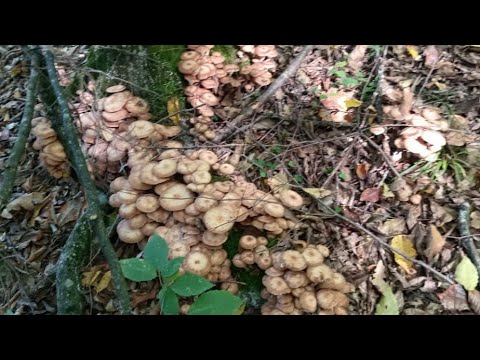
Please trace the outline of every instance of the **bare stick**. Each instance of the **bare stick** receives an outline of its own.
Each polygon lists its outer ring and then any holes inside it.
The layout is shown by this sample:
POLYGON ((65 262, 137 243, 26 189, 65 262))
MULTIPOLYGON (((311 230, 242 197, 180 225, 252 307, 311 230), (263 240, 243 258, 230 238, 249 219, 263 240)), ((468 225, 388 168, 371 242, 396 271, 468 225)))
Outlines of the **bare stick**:
POLYGON ((397 178, 402 178, 402 176, 395 168, 389 156, 372 140, 369 137, 362 133, 361 136, 364 139, 377 150, 381 153, 387 163, 397 178))
POLYGON ((467 255, 470 259, 477 269, 477 270, 480 275, 480 257, 477 250, 470 232, 469 220, 470 216, 471 207, 470 202, 466 201, 460 205, 459 209, 458 222, 459 232, 462 238, 461 243, 467 255))
POLYGON ((243 120, 249 117, 271 97, 277 90, 283 86, 288 79, 295 74, 307 54, 313 49, 314 45, 307 45, 288 66, 284 71, 269 87, 258 99, 256 103, 248 106, 248 110, 244 113, 236 117, 227 123, 226 127, 219 131, 213 142, 218 143, 230 136, 243 120))

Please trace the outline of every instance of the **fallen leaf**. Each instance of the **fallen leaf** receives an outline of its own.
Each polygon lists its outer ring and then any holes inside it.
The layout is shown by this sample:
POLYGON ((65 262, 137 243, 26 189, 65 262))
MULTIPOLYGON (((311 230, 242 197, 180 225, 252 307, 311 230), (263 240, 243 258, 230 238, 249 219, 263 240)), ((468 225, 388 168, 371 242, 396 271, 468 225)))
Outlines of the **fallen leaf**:
POLYGON ((434 201, 430 199, 430 209, 432 213, 432 219, 435 220, 435 225, 439 227, 444 225, 446 223, 450 222, 455 219, 454 218, 447 209, 448 208, 443 207, 434 201))
POLYGON ((455 272, 455 277, 456 281, 460 284, 467 290, 474 290, 478 283, 478 273, 476 268, 468 257, 465 255, 457 266, 455 272))
POLYGON ((178 98, 177 97, 173 97, 168 100, 167 105, 167 109, 170 120, 176 125, 180 124, 180 116, 178 113, 180 110, 180 103, 178 98))
POLYGON ((23 209, 29 211, 35 210, 36 205, 41 204, 45 198, 44 193, 36 192, 32 192, 34 193, 25 194, 15 199, 8 204, 6 206, 2 212, 1 216, 10 220, 13 216, 10 211, 17 211, 23 209))
POLYGON ((395 196, 393 192, 390 189, 387 184, 384 183, 382 187, 382 197, 385 198, 394 198, 395 196))
POLYGON ((379 260, 377 264, 373 275, 371 281, 373 285, 377 288, 379 292, 383 293, 384 291, 388 286, 384 279, 385 277, 385 265, 384 265, 382 260, 379 260))
POLYGON ((388 284, 384 289, 382 297, 376 306, 375 315, 399 315, 399 307, 396 298, 391 288, 388 284))
POLYGON ((366 188, 362 193, 360 197, 360 201, 364 201, 374 203, 379 201, 380 197, 380 188, 366 188))
MULTIPOLYGON (((407 235, 397 235, 392 239, 391 244, 393 248, 412 258, 414 258, 417 254, 412 242, 407 235)), ((394 258, 396 263, 404 269, 407 273, 411 274, 413 271, 412 267, 413 263, 405 258, 401 255, 394 253, 394 258)))
POLYGON ((436 226, 432 225, 430 225, 430 229, 429 233, 427 237, 427 247, 425 253, 430 262, 442 249, 446 242, 443 236, 441 235, 436 226))
POLYGON ((386 221, 377 228, 377 230, 386 236, 393 236, 401 234, 405 231, 405 220, 401 218, 397 218, 395 219, 391 219, 386 221))
POLYGON ((78 198, 68 201, 64 204, 63 204, 58 213, 57 219, 57 223, 60 227, 70 222, 76 221, 78 219, 80 212, 82 208, 83 198, 78 198))
POLYGON ((417 46, 411 45, 407 45, 406 47, 407 51, 410 55, 412 58, 412 59, 416 61, 421 59, 421 57, 418 51, 417 46))
POLYGON ((368 48, 368 45, 356 45, 355 47, 349 55, 348 60, 348 65, 352 70, 357 71, 361 69, 362 67, 365 55, 368 48))
POLYGON ((469 308, 466 297, 466 293, 462 286, 458 284, 450 285, 449 288, 442 293, 438 294, 437 295, 441 303, 446 310, 463 311, 468 310, 469 308))
POLYGON ((81 282, 83 286, 88 287, 93 285, 95 281, 101 273, 102 265, 98 265, 93 267, 88 271, 82 273, 82 280, 81 282))
POLYGON ((357 165, 356 170, 357 177, 358 177, 362 180, 364 180, 366 177, 371 166, 370 164, 366 163, 362 163, 357 165))
POLYGON ((422 209, 420 205, 408 205, 409 210, 408 211, 406 223, 408 228, 411 229, 418 223, 418 219, 421 215, 422 213, 422 209))
POLYGON ((433 67, 437 62, 439 58, 439 53, 437 49, 434 45, 430 45, 425 48, 425 49, 423 53, 425 57, 425 61, 424 62, 425 66, 429 67, 433 67))
POLYGON ((472 311, 477 314, 480 314, 480 292, 476 290, 472 290, 468 291, 468 302, 472 311))
POLYGON ((302 188, 302 190, 311 195, 314 197, 319 199, 324 198, 332 194, 332 191, 326 189, 320 188, 302 188))
POLYGON ((139 304, 149 300, 155 299, 157 297, 158 293, 158 287, 156 284, 151 290, 145 293, 135 294, 133 294, 132 299, 132 307, 134 308, 138 306, 139 304))
POLYGON ((99 293, 107 288, 110 283, 111 279, 111 271, 107 271, 102 277, 96 286, 95 290, 98 294, 99 293))
POLYGON ((472 227, 475 229, 480 229, 480 212, 478 211, 473 211, 470 215, 471 222, 470 223, 471 227, 472 227))
POLYGON ((345 100, 345 106, 347 109, 351 108, 355 108, 361 106, 362 104, 362 102, 356 99, 352 98, 345 100))
POLYGON ((288 180, 286 175, 281 173, 278 173, 272 177, 267 179, 266 182, 267 184, 274 193, 277 193, 286 190, 290 189, 289 188, 288 180))

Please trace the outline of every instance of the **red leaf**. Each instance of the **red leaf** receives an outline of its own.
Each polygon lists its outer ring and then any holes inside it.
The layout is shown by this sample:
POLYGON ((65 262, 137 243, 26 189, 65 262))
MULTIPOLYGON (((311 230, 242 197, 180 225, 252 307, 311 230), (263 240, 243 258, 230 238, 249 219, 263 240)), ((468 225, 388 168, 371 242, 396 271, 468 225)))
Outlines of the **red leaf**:
POLYGON ((356 172, 357 176, 362 180, 364 180, 366 177, 370 168, 370 164, 366 163, 362 163, 357 165, 356 172))
POLYGON ((378 188, 366 188, 362 193, 360 197, 360 201, 372 202, 373 203, 378 202, 380 197, 380 189, 378 188))
POLYGON ((446 290, 444 292, 437 295, 445 309, 450 310, 460 311, 469 310, 469 306, 468 306, 466 297, 466 293, 462 286, 458 284, 454 284, 456 285, 452 285, 446 290))

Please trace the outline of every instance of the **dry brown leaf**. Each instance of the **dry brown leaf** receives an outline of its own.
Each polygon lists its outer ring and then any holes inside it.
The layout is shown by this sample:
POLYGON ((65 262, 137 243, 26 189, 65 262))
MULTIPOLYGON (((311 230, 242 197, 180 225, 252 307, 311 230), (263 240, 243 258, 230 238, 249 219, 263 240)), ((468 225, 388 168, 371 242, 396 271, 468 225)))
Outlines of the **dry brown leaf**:
POLYGON ((382 260, 379 260, 376 267, 371 279, 372 284, 382 293, 383 293, 388 286, 384 279, 385 277, 385 265, 384 265, 382 260))
POLYGON ((17 211, 23 209, 29 211, 35 210, 36 205, 41 204, 45 198, 44 193, 38 192, 34 192, 27 194, 25 194, 15 199, 8 204, 6 206, 2 212, 1 216, 10 220, 13 216, 10 211, 17 211))
POLYGON ((454 218, 447 209, 446 207, 443 207, 434 201, 432 199, 430 202, 430 208, 432 213, 432 217, 435 221, 435 225, 439 227, 445 224, 454 220, 454 218))
POLYGON ((150 300, 155 299, 158 293, 158 286, 154 286, 151 291, 145 293, 137 294, 133 294, 132 305, 133 308, 137 307, 137 306, 143 302, 150 300))
POLYGON ((437 49, 434 45, 430 45, 425 48, 424 52, 425 60, 424 64, 428 67, 432 67, 438 62, 439 58, 439 53, 437 49))
POLYGON ((355 71, 359 71, 362 67, 365 55, 368 48, 368 45, 356 45, 355 47, 349 55, 348 61, 348 65, 351 69, 355 71))
POLYGON ((451 285, 447 290, 437 295, 440 301, 444 308, 448 310, 461 311, 469 310, 469 308, 466 297, 466 292, 460 284, 451 285))
POLYGON ((411 88, 406 86, 403 90, 403 100, 401 104, 400 105, 400 109, 401 113, 404 117, 410 114, 411 109, 413 105, 414 99, 414 94, 411 88))
POLYGON ((409 229, 413 229, 418 222, 418 218, 420 217, 422 213, 422 209, 420 205, 408 205, 409 210, 407 216, 406 224, 409 229))
POLYGON ((473 211, 470 215, 471 222, 470 223, 471 227, 472 227, 475 229, 480 229, 480 212, 478 211, 473 211))
POLYGON ((477 290, 471 290, 469 291, 468 292, 468 302, 472 311, 476 314, 479 314, 480 316, 480 292, 477 290))
POLYGON ((436 226, 432 225, 430 225, 429 233, 427 237, 427 247, 425 253, 430 262, 442 249, 446 242, 443 236, 441 235, 436 226))
POLYGON ((464 144, 466 143, 464 134, 457 132, 448 132, 446 135, 446 140, 448 145, 461 147, 462 146, 466 145, 464 144))
POLYGON ((356 173, 357 177, 363 180, 365 179, 371 166, 370 164, 366 163, 360 163, 362 164, 358 164, 356 168, 356 173))
POLYGON ((360 197, 360 201, 372 202, 373 203, 378 202, 380 198, 380 188, 366 188, 362 193, 360 197))
POLYGON ((96 286, 95 290, 98 294, 99 293, 107 288, 110 283, 112 274, 111 275, 111 271, 107 271, 102 277, 96 286))
POLYGON ((57 218, 57 223, 60 227, 70 222, 76 221, 80 214, 82 208, 83 198, 78 198, 68 201, 64 204, 63 204, 58 213, 57 218))
POLYGON ((405 226, 406 224, 404 219, 402 218, 398 218, 394 219, 391 219, 386 221, 377 228, 377 230, 386 236, 392 236, 396 235, 401 234, 405 231, 405 226))

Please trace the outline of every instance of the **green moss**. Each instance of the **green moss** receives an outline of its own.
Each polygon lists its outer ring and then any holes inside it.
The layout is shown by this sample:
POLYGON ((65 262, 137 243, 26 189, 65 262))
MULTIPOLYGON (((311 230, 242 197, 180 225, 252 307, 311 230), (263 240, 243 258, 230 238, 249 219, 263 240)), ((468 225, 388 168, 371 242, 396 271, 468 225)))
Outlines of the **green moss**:
POLYGON ((96 46, 92 48, 88 55, 86 63, 87 67, 105 72, 109 76, 94 74, 97 80, 97 90, 102 94, 105 88, 113 84, 123 83, 119 79, 125 80, 124 85, 133 90, 136 95, 144 98, 149 102, 154 119, 162 118, 167 116, 166 102, 175 95, 180 99, 181 107, 185 104, 183 93, 184 84, 182 75, 177 70, 180 55, 185 49, 185 45, 152 45, 148 46, 136 45, 128 45, 126 46, 96 46))
POLYGON ((237 49, 235 46, 231 45, 215 45, 215 47, 211 50, 213 51, 217 51, 221 53, 225 58, 225 62, 226 64, 230 64, 234 62, 236 58, 236 55, 237 49))

